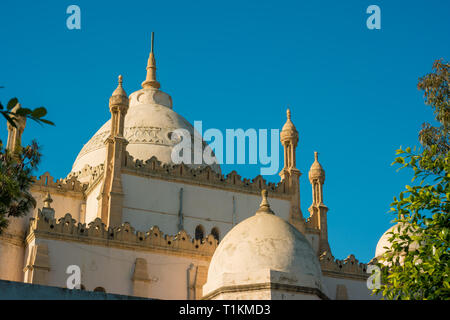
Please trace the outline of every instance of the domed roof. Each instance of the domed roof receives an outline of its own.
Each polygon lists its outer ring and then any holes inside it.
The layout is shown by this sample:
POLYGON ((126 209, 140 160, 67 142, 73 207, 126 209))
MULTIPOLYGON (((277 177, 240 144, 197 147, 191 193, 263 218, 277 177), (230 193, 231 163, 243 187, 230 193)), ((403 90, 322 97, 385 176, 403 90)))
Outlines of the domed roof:
MULTIPOLYGON (((405 227, 403 223, 400 222, 392 226, 382 235, 377 244, 375 252, 375 258, 379 258, 388 250, 385 248, 390 248, 392 243, 388 240, 392 237, 392 232, 397 233, 400 226, 400 230, 402 231, 406 228, 405 227)), ((418 245, 414 243, 409 247, 410 251, 417 249, 418 245)), ((412 232, 408 232, 408 234, 412 234, 412 232)))
MULTIPOLYGON (((154 156, 164 164, 173 164, 171 155, 173 147, 181 141, 179 135, 173 134, 176 129, 185 129, 190 133, 192 142, 196 139, 201 139, 199 134, 194 134, 194 127, 183 117, 172 110, 172 100, 170 95, 159 90, 159 84, 156 80, 156 67, 153 52, 151 52, 149 61, 147 78, 143 84, 144 88, 133 93, 129 97, 129 108, 124 120, 124 135, 128 142, 126 149, 134 159, 147 160, 154 156)), ((86 165, 95 166, 105 162, 106 157, 106 147, 104 142, 110 133, 111 125, 111 120, 108 120, 82 148, 73 165, 72 172, 81 171, 86 165)), ((210 166, 215 171, 221 173, 220 165, 216 162, 210 166)), ((185 164, 192 168, 202 167, 207 165, 203 164, 185 164)), ((201 141, 204 150, 212 151, 205 142, 201 141)), ((192 146, 192 160, 194 151, 192 146)))
POLYGON ((314 152, 315 160, 312 165, 309 172, 309 179, 324 178, 325 178, 325 172, 318 160, 318 152, 314 152))
POLYGON ((221 287, 241 284, 232 279, 240 278, 245 284, 261 282, 260 271, 277 271, 284 274, 280 279, 285 279, 289 284, 323 290, 321 268, 317 257, 312 247, 304 235, 283 219, 273 214, 270 209, 264 195, 260 209, 255 215, 243 221, 234 227, 223 239, 216 250, 210 263, 208 274, 207 283, 204 288, 204 295, 221 287))

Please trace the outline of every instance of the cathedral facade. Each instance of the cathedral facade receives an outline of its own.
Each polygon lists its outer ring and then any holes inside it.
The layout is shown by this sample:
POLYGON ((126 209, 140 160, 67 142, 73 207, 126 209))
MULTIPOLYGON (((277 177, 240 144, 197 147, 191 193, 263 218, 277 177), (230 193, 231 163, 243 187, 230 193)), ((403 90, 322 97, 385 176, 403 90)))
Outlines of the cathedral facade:
MULTIPOLYGON (((284 150, 284 166, 280 173, 280 183, 267 183, 261 175, 251 179, 242 178, 236 171, 223 175, 219 164, 173 164, 170 153, 177 142, 172 135, 176 129, 185 129, 194 136, 194 127, 174 110, 170 95, 162 91, 156 77, 156 63, 152 47, 147 65, 147 75, 141 89, 128 96, 124 89, 122 76, 109 101, 111 117, 82 148, 67 178, 55 180, 48 172, 36 178, 31 191, 37 202, 37 208, 22 218, 12 218, 9 226, 0 237, 0 279, 66 288, 71 266, 79 267, 81 279, 80 289, 159 299, 373 299, 367 286, 367 264, 361 263, 351 254, 344 261, 333 258, 328 240, 327 207, 324 203, 323 189, 325 174, 316 154, 308 175, 314 196, 305 219, 300 206, 300 171, 295 164, 298 133, 291 119, 289 110, 280 137, 284 150)), ((12 150, 19 144, 25 125, 24 121, 16 128, 8 126, 8 148, 12 150)), ((202 140, 203 149, 210 147, 202 140)))

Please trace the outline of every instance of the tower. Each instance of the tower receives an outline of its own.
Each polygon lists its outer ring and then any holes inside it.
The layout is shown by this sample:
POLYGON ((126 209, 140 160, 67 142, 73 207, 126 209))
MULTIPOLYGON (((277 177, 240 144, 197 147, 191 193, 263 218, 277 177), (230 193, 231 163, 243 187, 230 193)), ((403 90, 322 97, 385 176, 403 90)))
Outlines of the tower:
POLYGON ((284 148, 284 166, 279 174, 282 181, 285 181, 287 187, 291 194, 291 202, 289 222, 302 232, 305 232, 305 224, 300 205, 300 188, 299 179, 302 173, 296 167, 296 149, 299 139, 298 132, 291 120, 291 113, 290 109, 287 109, 287 120, 282 129, 280 136, 280 140, 284 148))
POLYGON ((320 164, 318 160, 318 153, 314 152, 315 160, 312 165, 309 172, 309 179, 312 186, 312 194, 313 200, 312 204, 309 209, 310 215, 309 221, 312 228, 319 230, 319 244, 318 253, 319 255, 326 251, 330 251, 328 240, 327 225, 327 216, 328 208, 323 202, 323 185, 325 181, 325 172, 320 164))
POLYGON ((114 227, 120 225, 122 222, 123 192, 122 188, 121 169, 127 143, 128 143, 124 136, 124 121, 129 105, 129 101, 127 95, 122 86, 123 77, 120 75, 118 81, 118 86, 110 97, 109 104, 111 115, 111 125, 110 134, 105 141, 107 148, 106 152, 105 171, 105 175, 101 191, 98 198, 99 202, 99 216, 106 225, 114 227))
MULTIPOLYGON (((11 117, 14 121, 16 126, 13 126, 11 123, 7 122, 8 137, 7 141, 7 145, 6 147, 9 151, 14 152, 18 149, 17 148, 21 146, 21 138, 26 125, 26 118, 22 116, 11 116, 11 117)), ((12 113, 16 113, 21 107, 20 103, 17 103, 15 107, 11 110, 12 113)))

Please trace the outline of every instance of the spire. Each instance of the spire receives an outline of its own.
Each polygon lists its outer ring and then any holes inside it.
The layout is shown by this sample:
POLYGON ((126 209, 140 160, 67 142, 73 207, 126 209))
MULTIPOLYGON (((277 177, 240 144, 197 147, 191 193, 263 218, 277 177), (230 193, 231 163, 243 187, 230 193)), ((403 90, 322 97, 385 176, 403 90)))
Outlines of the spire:
POLYGON ((151 37, 151 50, 148 61, 147 68, 147 74, 146 79, 142 84, 143 89, 152 88, 158 89, 160 88, 160 84, 156 79, 156 63, 153 51, 154 47, 154 32, 152 32, 151 37))
POLYGON ((263 189, 261 193, 262 199, 260 206, 256 214, 266 213, 267 214, 274 214, 274 213, 271 209, 267 199, 268 195, 268 191, 265 189, 263 189))

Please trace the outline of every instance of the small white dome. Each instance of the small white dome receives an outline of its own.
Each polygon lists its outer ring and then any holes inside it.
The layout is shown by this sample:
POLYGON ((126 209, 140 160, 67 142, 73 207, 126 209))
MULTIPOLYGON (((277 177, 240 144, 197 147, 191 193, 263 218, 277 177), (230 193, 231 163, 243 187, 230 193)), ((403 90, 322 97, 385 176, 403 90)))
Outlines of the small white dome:
POLYGON ((323 291, 321 270, 319 261, 310 244, 304 235, 283 219, 271 213, 260 212, 261 208, 255 215, 243 221, 234 227, 223 239, 216 250, 210 263, 207 282, 203 290, 204 295, 222 287, 233 286, 243 284, 253 284, 267 281, 267 271, 274 271, 281 275, 276 282, 304 287, 315 288, 323 291))
MULTIPOLYGON (((194 139, 194 128, 185 118, 172 110, 172 100, 169 95, 157 89, 151 88, 138 90, 129 96, 130 106, 125 117, 125 127, 124 134, 129 143, 125 149, 136 159, 147 160, 154 156, 164 164, 172 164, 171 154, 173 146, 179 142, 171 139, 173 131, 177 129, 186 129, 191 134, 191 138, 194 139)), ((72 172, 80 171, 85 165, 96 166, 104 162, 106 157, 106 147, 104 143, 110 132, 111 120, 108 120, 83 147, 73 165, 72 172)), ((219 164, 214 164, 210 167, 219 174, 221 171, 219 164)), ((206 164, 198 165, 187 165, 193 168, 201 166, 206 166, 206 164)), ((209 148, 209 146, 202 140, 203 148, 209 148)))
MULTIPOLYGON (((387 250, 386 248, 390 248, 392 243, 388 240, 392 237, 392 232, 397 233, 399 226, 401 231, 405 228, 402 224, 403 223, 397 223, 389 228, 381 237, 378 242, 376 247, 375 254, 375 258, 378 258, 382 256, 387 250)), ((414 243, 410 246, 409 250, 411 251, 417 249, 418 245, 414 243)), ((408 232, 409 235, 413 234, 410 232, 408 232)))

